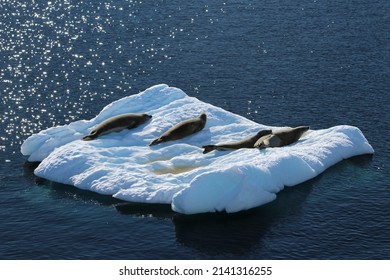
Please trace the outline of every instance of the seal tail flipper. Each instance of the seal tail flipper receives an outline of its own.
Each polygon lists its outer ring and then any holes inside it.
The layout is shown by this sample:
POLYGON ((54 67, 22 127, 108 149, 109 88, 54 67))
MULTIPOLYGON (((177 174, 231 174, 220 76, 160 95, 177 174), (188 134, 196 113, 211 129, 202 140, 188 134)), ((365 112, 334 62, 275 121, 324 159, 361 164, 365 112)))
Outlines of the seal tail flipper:
POLYGON ((204 148, 203 154, 209 153, 210 152, 216 149, 217 147, 214 145, 205 145, 207 146, 202 146, 203 150, 204 148))

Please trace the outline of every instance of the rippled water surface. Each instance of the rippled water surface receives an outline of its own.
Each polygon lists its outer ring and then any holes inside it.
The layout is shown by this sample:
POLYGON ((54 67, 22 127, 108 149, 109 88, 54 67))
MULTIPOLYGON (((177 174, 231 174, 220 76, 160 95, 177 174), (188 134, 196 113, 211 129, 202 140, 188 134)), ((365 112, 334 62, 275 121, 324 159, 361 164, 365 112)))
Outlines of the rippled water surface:
POLYGON ((310 259, 390 259, 390 174, 388 165, 390 158, 389 134, 390 120, 390 3, 384 0, 364 1, 246 1, 92 1, 37 1, 0 1, 0 46, 2 57, 0 61, 1 126, 0 143, 0 259, 310 259), (282 191, 274 202, 252 210, 232 215, 216 214, 187 217, 175 214, 166 205, 122 205, 117 200, 36 178, 33 173, 34 167, 20 154, 20 144, 30 135, 48 127, 65 124, 75 120, 92 118, 107 104, 122 97, 139 92, 157 83, 164 83, 181 88, 188 94, 263 124, 287 126, 310 125, 314 130, 341 124, 355 125, 360 128, 375 149, 375 154, 343 161, 309 182, 282 191))

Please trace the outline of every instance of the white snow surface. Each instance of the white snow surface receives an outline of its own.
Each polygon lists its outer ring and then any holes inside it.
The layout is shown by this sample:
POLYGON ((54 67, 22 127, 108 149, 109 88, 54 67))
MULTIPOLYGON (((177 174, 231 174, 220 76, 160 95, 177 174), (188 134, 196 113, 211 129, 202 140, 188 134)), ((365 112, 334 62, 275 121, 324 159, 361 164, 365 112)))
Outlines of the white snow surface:
POLYGON ((33 135, 26 139, 21 148, 22 153, 29 156, 28 160, 41 162, 34 172, 38 176, 49 180, 74 186, 127 201, 133 202, 170 204, 174 211, 185 214, 190 214, 221 211, 235 212, 259 206, 274 200, 277 193, 287 186, 293 186, 315 177, 329 167, 344 159, 358 155, 375 153, 373 149, 359 129, 352 126, 342 125, 320 130, 309 130, 298 142, 282 148, 254 149, 243 149, 231 151, 214 151, 203 155, 202 145, 223 143, 235 141, 256 133, 261 129, 282 129, 282 127, 272 127, 256 123, 245 118, 186 95, 182 90, 164 85, 157 85, 140 93, 123 98, 108 105, 94 119, 77 121, 67 125, 52 127, 33 135), (108 118, 123 113, 146 113, 153 116, 151 120, 134 129, 108 134, 91 141, 79 140, 92 130, 94 126, 108 118), (196 117, 202 112, 206 112, 208 117, 206 125, 202 131, 182 139, 148 147, 150 142, 176 123, 186 119, 196 117))

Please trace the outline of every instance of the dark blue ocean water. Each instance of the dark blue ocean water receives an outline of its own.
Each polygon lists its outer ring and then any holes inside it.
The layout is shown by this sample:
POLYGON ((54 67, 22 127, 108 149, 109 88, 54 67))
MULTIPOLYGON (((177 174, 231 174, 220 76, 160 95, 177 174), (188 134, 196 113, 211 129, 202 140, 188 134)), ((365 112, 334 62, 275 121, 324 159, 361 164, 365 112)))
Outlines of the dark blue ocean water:
POLYGON ((312 1, 176 1, 74 0, 0 1, 0 109, 0 259, 390 259, 390 147, 389 143, 390 117, 390 2, 386 0, 312 1), (65 124, 75 120, 92 118, 107 104, 122 97, 139 92, 157 83, 164 83, 181 88, 188 94, 263 124, 285 126, 310 125, 314 130, 341 124, 358 126, 376 151, 373 156, 362 156, 341 162, 311 181, 281 191, 274 202, 252 210, 232 215, 218 214, 187 216, 177 215, 164 205, 118 205, 118 200, 35 178, 33 168, 20 153, 20 144, 31 134, 52 126, 65 124))

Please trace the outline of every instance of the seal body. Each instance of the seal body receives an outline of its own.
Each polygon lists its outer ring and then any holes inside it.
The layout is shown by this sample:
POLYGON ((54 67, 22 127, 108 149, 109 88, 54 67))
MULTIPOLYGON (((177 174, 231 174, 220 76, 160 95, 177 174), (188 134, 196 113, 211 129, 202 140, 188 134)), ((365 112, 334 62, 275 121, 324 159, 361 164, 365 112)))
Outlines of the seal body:
POLYGON ((272 130, 262 130, 260 131, 254 135, 245 138, 239 141, 224 144, 212 145, 208 145, 201 147, 204 148, 203 154, 209 153, 210 152, 214 150, 222 151, 239 149, 244 148, 254 148, 254 145, 258 139, 266 135, 272 134, 272 130))
POLYGON ((191 135, 203 129, 206 123, 207 117, 205 113, 202 113, 199 117, 183 121, 175 125, 165 132, 158 138, 152 141, 149 145, 150 146, 151 146, 165 142, 180 139, 187 136, 191 135))
POLYGON ((99 136, 113 132, 118 132, 124 129, 130 129, 134 128, 152 118, 152 116, 145 114, 135 114, 130 113, 126 114, 123 114, 112 117, 102 122, 95 127, 89 134, 81 139, 86 141, 95 139, 99 136))
POLYGON ((292 144, 293 143, 299 140, 302 135, 307 131, 309 130, 309 126, 298 126, 300 127, 291 128, 273 132, 273 133, 259 138, 254 145, 255 148, 261 148, 259 149, 270 147, 281 147, 292 144))

